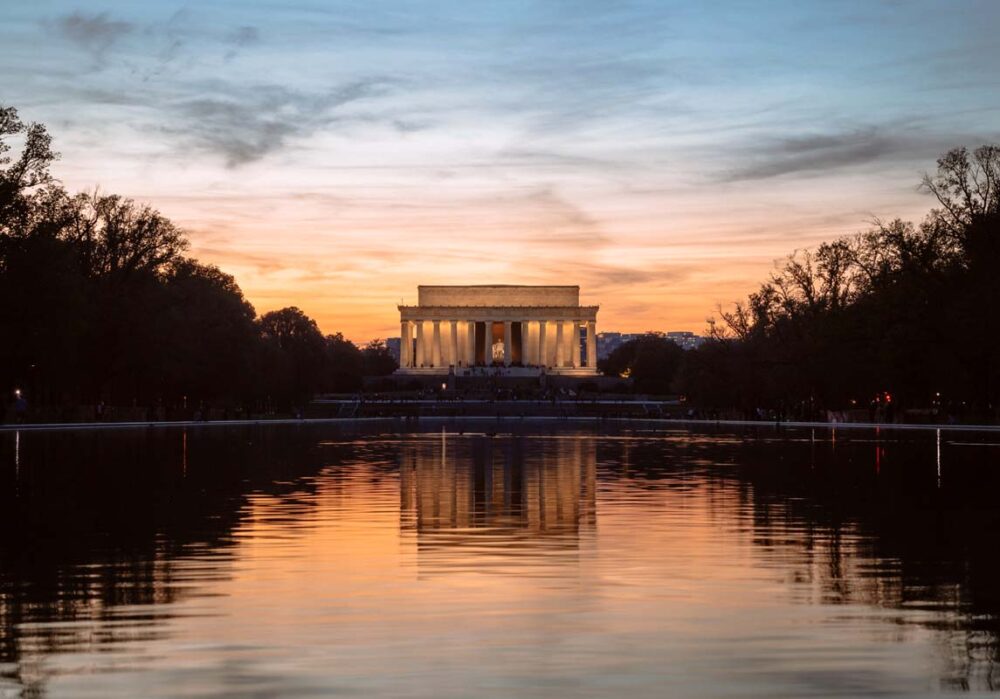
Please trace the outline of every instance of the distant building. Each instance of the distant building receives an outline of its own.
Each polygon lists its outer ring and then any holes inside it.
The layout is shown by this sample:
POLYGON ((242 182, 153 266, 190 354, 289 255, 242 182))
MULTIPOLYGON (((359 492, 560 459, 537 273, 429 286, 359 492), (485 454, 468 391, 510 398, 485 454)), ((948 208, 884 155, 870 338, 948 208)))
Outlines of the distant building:
POLYGON ((655 335, 669 340, 686 350, 695 349, 705 342, 706 338, 689 331, 672 331, 664 333, 655 330, 643 333, 602 332, 597 334, 597 355, 599 359, 605 359, 619 347, 628 342, 647 335, 655 335))
POLYGON ((670 340, 681 347, 686 350, 696 349, 705 342, 706 338, 689 331, 671 331, 666 333, 666 339, 670 340))
POLYGON ((601 332, 597 334, 597 353, 598 359, 605 359, 620 346, 634 339, 641 337, 642 333, 601 332))
POLYGON ((385 340, 386 346, 394 359, 398 365, 400 358, 400 337, 390 337, 385 340))

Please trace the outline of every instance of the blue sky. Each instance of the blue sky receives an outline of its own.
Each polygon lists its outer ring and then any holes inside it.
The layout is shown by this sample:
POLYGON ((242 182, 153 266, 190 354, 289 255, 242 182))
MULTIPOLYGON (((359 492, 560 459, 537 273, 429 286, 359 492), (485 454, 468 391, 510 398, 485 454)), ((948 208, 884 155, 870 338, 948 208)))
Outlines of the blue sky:
POLYGON ((413 297, 417 283, 580 283, 585 301, 601 303, 604 329, 700 329, 717 304, 741 298, 768 274, 776 257, 864 227, 873 216, 919 218, 932 204, 915 186, 948 147, 1000 141, 1000 2, 365 2, 147 2, 6 2, 0 10, 0 101, 49 126, 63 157, 55 172, 70 189, 99 187, 150 202, 188 229, 195 255, 232 272, 260 311, 295 302, 329 331, 343 330, 356 341, 393 333, 396 302, 413 297))

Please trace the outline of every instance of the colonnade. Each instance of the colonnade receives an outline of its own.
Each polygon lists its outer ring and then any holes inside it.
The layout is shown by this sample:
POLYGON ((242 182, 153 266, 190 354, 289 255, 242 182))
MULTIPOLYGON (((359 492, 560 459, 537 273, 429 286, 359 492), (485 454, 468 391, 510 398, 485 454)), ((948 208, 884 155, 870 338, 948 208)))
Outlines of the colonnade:
POLYGON ((594 320, 557 319, 551 320, 508 320, 486 321, 458 320, 417 320, 401 320, 400 366, 407 368, 463 367, 501 364, 508 367, 515 363, 514 332, 516 325, 519 331, 520 346, 517 352, 522 366, 592 368, 597 367, 596 324, 594 320), (495 361, 493 355, 493 328, 495 323, 502 324, 503 356, 495 361), (476 323, 483 325, 484 347, 477 358, 476 323), (586 351, 581 353, 582 331, 586 329, 586 351))

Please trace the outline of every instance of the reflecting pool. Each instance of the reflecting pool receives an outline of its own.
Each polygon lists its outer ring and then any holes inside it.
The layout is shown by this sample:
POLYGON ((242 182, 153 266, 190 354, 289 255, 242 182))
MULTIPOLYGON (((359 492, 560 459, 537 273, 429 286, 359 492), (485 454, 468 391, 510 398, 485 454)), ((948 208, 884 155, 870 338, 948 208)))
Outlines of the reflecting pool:
POLYGON ((396 697, 662 697, 922 695, 1000 689, 1000 434, 751 428, 683 429, 666 425, 562 426, 524 421, 342 427, 306 425, 0 433, 0 696, 136 697, 355 696, 396 697))

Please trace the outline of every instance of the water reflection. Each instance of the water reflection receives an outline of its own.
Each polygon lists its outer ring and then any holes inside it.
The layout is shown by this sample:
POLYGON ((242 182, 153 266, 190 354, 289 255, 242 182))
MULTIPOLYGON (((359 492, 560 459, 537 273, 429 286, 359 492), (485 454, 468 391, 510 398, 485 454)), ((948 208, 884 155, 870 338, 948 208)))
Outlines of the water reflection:
POLYGON ((886 638, 900 642, 933 632, 940 686, 951 689, 1000 690, 998 631, 1000 624, 1000 562, 994 552, 1000 539, 1000 512, 995 494, 1000 483, 995 446, 984 435, 972 440, 944 440, 939 431, 914 435, 876 434, 873 441, 860 434, 837 451, 821 451, 816 465, 805 478, 785 440, 764 440, 747 443, 740 451, 738 476, 748 491, 754 526, 754 544, 766 562, 796 584, 789 587, 791 600, 807 605, 842 605, 846 610, 834 618, 848 624, 862 609, 887 623, 886 638))
POLYGON ((594 529, 596 514, 596 441, 590 437, 563 439, 553 444, 525 437, 497 438, 485 435, 459 435, 442 432, 439 440, 409 440, 399 446, 401 531, 415 533, 424 573, 439 568, 452 571, 470 563, 481 572, 487 564, 495 573, 505 569, 525 576, 528 557, 536 557, 535 563, 550 568, 554 554, 578 549, 581 536, 594 529), (466 555, 456 556, 448 547, 464 547, 466 555), (515 556, 517 568, 503 567, 515 556), (444 555, 432 555, 443 548, 444 555))
POLYGON ((216 435, 193 444, 190 456, 200 467, 190 473, 186 467, 189 456, 187 431, 158 432, 16 434, 0 443, 13 450, 13 468, 0 471, 0 676, 11 678, 30 696, 41 694, 47 678, 62 670, 48 666, 51 659, 64 653, 91 653, 99 649, 124 653, 123 663, 138 662, 147 654, 142 645, 165 639, 165 623, 178 613, 175 602, 203 593, 206 581, 226 581, 233 552, 232 532, 240 518, 247 491, 259 483, 273 490, 281 490, 271 479, 276 441, 294 469, 309 471, 308 446, 294 436, 269 433, 216 435))
POLYGON ((609 695, 628 685, 631 696, 921 693, 941 689, 994 690, 998 684, 1000 585, 997 444, 984 434, 746 430, 695 433, 652 426, 599 430, 527 428, 490 436, 457 429, 410 433, 294 427, 0 435, 0 688, 34 696, 213 696, 329 694, 475 696, 609 695))

